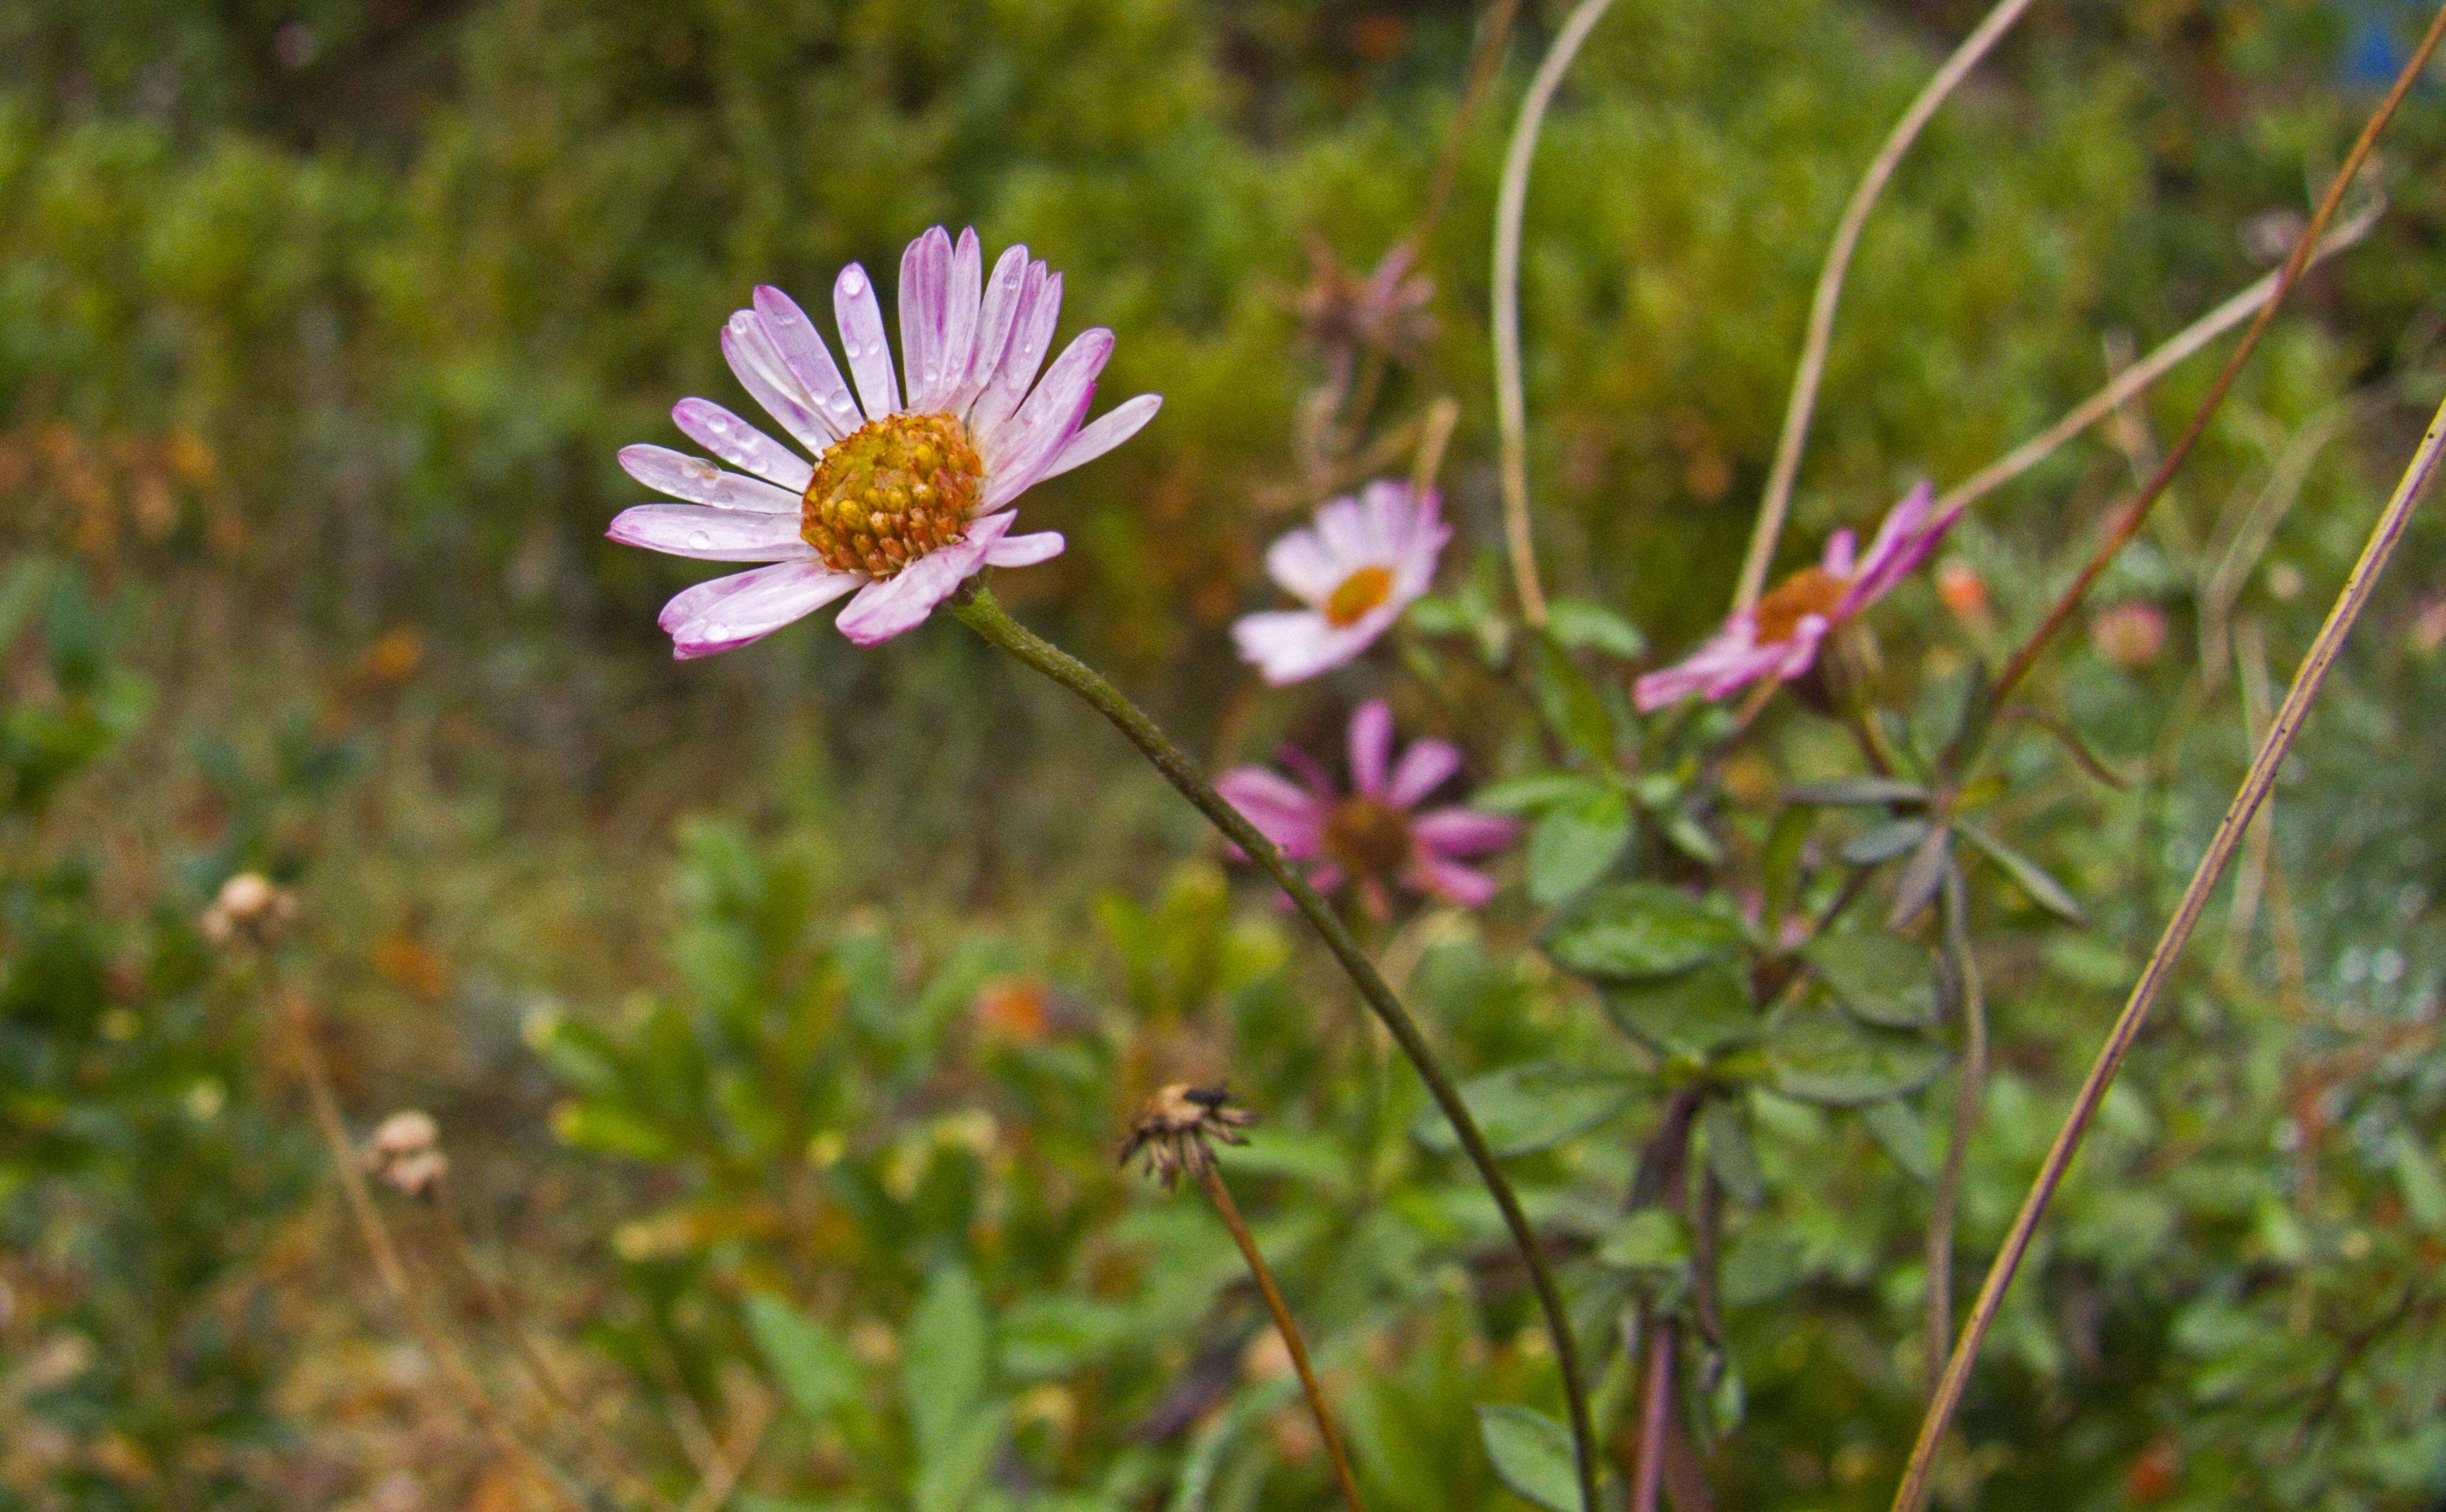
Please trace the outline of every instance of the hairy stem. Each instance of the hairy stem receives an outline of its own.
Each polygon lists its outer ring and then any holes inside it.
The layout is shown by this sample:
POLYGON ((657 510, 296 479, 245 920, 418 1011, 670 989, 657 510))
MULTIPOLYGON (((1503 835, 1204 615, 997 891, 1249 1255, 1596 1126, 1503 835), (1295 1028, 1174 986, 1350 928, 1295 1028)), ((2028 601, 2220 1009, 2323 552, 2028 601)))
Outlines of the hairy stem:
POLYGON ((1953 1263, 1959 1198, 1968 1148, 1980 1119, 1988 1067, 1988 1034, 1983 985, 1968 936, 1966 907, 1958 871, 1948 876, 1941 900, 1945 948, 1958 984, 1963 1018, 1963 1049, 1953 1114, 1945 1155, 1932 1196, 1927 1244, 1929 1382, 1931 1395, 1942 1379, 1953 1329, 1953 1263))
POLYGON ((1344 1443, 1314 1372, 1302 1335, 1255 1241, 1211 1155, 1203 1153, 1191 1163, 1200 1184, 1244 1256, 1289 1353, 1315 1419, 1342 1495, 1351 1512, 1364 1512, 1344 1443))
POLYGON ((2028 8, 2032 0, 2001 0, 1923 87, 1892 129, 1858 184, 1840 219, 1815 290, 1805 337, 1778 445, 1736 591, 1734 612, 1749 611, 1759 600, 1786 514, 1829 354, 1834 321, 1843 284, 1871 211, 1916 138, 1951 92, 2028 8))
POLYGON ((1492 320, 1507 547, 1523 618, 1533 627, 1543 627, 1547 616, 1546 601, 1534 560, 1528 500, 1525 402, 1521 368, 1519 319, 1520 255, 1528 180, 1538 135, 1561 79, 1612 0, 1580 0, 1533 76, 1508 146, 1498 191, 1494 249, 1492 320))
POLYGON ((1156 723, 1100 673, 1011 619, 988 589, 978 584, 956 600, 955 614, 978 634, 1082 697, 1114 725, 1200 813, 1282 887, 1356 986, 1363 999, 1413 1066, 1448 1122, 1504 1219, 1544 1314, 1570 1408, 1577 1469, 1586 1512, 1597 1512, 1594 1436, 1578 1353, 1569 1316, 1525 1213, 1457 1087, 1416 1022, 1339 917, 1270 840, 1214 789, 1156 723))
POLYGON ((2441 5, 2382 101, 2368 119, 2297 241, 2267 301, 2260 309, 2173 445, 2134 500, 2120 513, 2102 542, 1999 674, 1992 694, 2000 704, 2024 677, 2053 637, 2077 611, 2093 584, 2139 529, 2195 445, 2309 261, 2312 253, 2377 141, 2446 33, 2446 5, 2441 5))
POLYGON ((2352 628, 2408 524, 2414 507, 2446 450, 2446 406, 2439 406, 2305 659, 2240 787, 2216 830, 2054 1141, 1973 1305, 1924 1420, 1892 1505, 1895 1512, 1919 1512, 1925 1502, 1936 1450, 1961 1399, 1975 1359, 2033 1237, 2088 1127, 2239 842, 2259 809, 2352 628))

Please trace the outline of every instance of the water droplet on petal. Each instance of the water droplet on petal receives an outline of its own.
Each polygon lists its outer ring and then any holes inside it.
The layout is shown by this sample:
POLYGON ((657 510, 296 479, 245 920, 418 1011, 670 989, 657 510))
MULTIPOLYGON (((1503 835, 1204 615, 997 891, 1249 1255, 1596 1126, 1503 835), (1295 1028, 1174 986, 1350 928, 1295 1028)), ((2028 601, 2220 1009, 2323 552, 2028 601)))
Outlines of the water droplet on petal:
POLYGON ((711 548, 712 542, 710 535, 704 531, 695 531, 688 536, 687 542, 691 549, 703 550, 711 548))
POLYGON ((853 267, 844 271, 839 277, 839 288, 845 295, 855 297, 863 291, 865 284, 862 270, 853 267))

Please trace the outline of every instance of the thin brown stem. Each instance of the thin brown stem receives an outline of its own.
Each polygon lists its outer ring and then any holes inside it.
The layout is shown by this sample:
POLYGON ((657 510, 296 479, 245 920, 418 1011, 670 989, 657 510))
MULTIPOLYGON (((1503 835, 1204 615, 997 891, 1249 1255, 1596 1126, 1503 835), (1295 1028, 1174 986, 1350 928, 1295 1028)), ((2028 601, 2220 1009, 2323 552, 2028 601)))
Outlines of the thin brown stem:
MULTIPOLYGON (((2078 1094, 1990 1269, 1933 1397, 1893 1502, 1894 1512, 1920 1512, 1937 1449, 1960 1400, 1981 1346, 2052 1198, 2099 1106, 2248 825, 2255 817, 2340 652, 2408 524, 2414 508, 2446 451, 2446 404, 2436 413, 2312 645, 2248 769, 2078 1094)), ((2433 26, 2428 41, 2436 42, 2441 28, 2433 26)))
POLYGON ((1752 609, 1759 597, 1788 508, 1831 346, 1832 331, 1842 286, 1870 214, 1910 146, 1944 102, 2026 9, 2032 0, 2001 0, 1928 81, 1886 139, 1854 191, 1839 221, 1815 290, 1804 342, 1778 445, 1735 595, 1735 614, 1752 609))
POLYGON ((1533 76, 1509 143, 1498 191, 1493 261, 1492 320, 1506 541, 1522 616, 1532 627, 1543 627, 1547 616, 1546 599, 1536 569, 1529 510, 1525 404, 1521 364, 1519 320, 1520 258, 1529 176, 1536 143, 1549 107, 1566 71, 1612 0, 1579 0, 1533 76))
POLYGON ((2263 304, 2173 445, 2134 500, 2118 515, 2103 541, 2000 673, 1992 695, 2001 703, 2026 675, 2043 650, 2079 607, 2093 584, 2139 529, 2195 445, 2310 260, 2312 253, 2380 135, 2446 34, 2446 5, 2441 5, 2382 101, 2373 112, 2329 184, 2283 269, 2268 300, 2263 304))
MULTIPOLYGON (((2069 442, 2117 410, 2167 372, 2265 307, 2279 287, 2280 270, 2271 272, 2212 310, 2144 357, 2116 374, 2110 382, 2045 429, 1936 499, 1931 513, 1940 520, 1957 517, 1973 503, 2030 470, 2069 442)), ((2313 264, 2356 243, 2373 227, 2386 206, 2380 201, 2370 204, 2334 228, 2312 251, 2313 264)))
POLYGON ((1311 1366, 1304 1339, 1255 1241, 1210 1154, 1203 1151, 1190 1162, 1200 1184, 1243 1254, 1288 1351, 1316 1422, 1342 1495, 1351 1512, 1364 1511, 1342 1438, 1311 1366))
POLYGON ((315 1124, 326 1145, 348 1207, 383 1282, 405 1314, 423 1348, 449 1382, 469 1414, 505 1458, 528 1472, 566 1512, 588 1512, 587 1503, 541 1454, 518 1437, 412 1281, 407 1267, 364 1180, 356 1148, 349 1139, 329 1073, 314 1040, 314 1015, 305 997, 292 993, 287 1000, 287 1023, 292 1056, 305 1085, 315 1124))
POLYGON ((752 1396, 729 1444, 721 1449, 697 1488, 684 1507, 683 1512, 715 1512, 726 1505, 766 1438, 777 1414, 773 1401, 760 1392, 752 1396))
POLYGON ((1667 1424, 1670 1418, 1671 1370, 1674 1344, 1672 1323, 1658 1317, 1646 1330, 1646 1352, 1641 1421, 1629 1503, 1630 1512, 1655 1512, 1662 1480, 1667 1424))
POLYGON ((1521 0, 1493 0, 1471 52, 1465 85, 1432 176, 1421 214, 1407 238, 1424 260, 1429 243, 1450 201, 1470 130, 1498 71, 1504 47, 1520 8, 1521 0))

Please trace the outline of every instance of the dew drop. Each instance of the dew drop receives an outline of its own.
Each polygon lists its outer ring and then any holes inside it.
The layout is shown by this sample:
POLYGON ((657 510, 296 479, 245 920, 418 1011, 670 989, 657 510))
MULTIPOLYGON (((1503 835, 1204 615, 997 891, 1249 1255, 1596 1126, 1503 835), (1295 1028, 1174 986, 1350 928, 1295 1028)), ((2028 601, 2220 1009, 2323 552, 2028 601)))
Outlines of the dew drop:
POLYGON ((844 295, 855 297, 863 292, 865 285, 865 280, 861 270, 854 266, 842 272, 839 280, 839 289, 844 295))

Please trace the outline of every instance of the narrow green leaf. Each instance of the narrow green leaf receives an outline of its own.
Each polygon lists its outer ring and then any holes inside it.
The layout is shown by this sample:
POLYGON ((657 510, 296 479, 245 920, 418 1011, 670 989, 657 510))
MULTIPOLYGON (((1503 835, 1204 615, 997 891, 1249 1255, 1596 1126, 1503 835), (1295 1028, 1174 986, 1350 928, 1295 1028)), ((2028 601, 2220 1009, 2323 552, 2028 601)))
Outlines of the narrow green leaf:
POLYGON ((1571 597, 1558 597, 1549 600, 1547 630, 1565 648, 1575 651, 1591 650, 1624 660, 1633 660, 1645 654, 1647 646, 1642 632, 1629 620, 1613 610, 1590 600, 1571 597))
POLYGON ((2084 926, 2089 922, 2084 911, 2067 888, 2039 865, 1973 824, 1957 823, 1958 830, 2007 874, 2021 890, 2041 907, 2067 923, 2084 926))
POLYGON ((1550 1512, 1581 1512, 1576 1465, 1570 1431, 1561 1422, 1534 1409, 1514 1404, 1479 1404, 1477 1411, 1483 1443, 1499 1477, 1512 1491, 1550 1512))
POLYGON ((990 1346, 990 1323, 984 1298, 973 1276, 962 1266, 948 1263, 934 1272, 907 1326, 902 1370, 902 1390, 921 1456, 949 1451, 986 1391, 990 1346))
POLYGON ((1625 1032, 1664 1055, 1703 1061, 1720 1050, 1754 1038, 1763 1027, 1741 973, 1721 962, 1708 962, 1671 977, 1608 983, 1601 992, 1609 1014, 1625 1032))
POLYGON ((750 1337, 792 1406, 811 1422, 856 1402, 861 1392, 862 1370, 856 1357, 830 1328, 770 1293, 755 1293, 746 1297, 744 1315, 750 1337))
POLYGON ((1711 1101, 1701 1117, 1706 1165, 1725 1190, 1743 1204, 1754 1206, 1765 1200, 1765 1184, 1756 1149, 1739 1114, 1723 1100, 1711 1101))
POLYGON ((1863 1123, 1874 1140, 1902 1169, 1921 1181, 1932 1180, 1936 1170, 1926 1124, 1907 1101, 1895 1099, 1870 1105, 1862 1110, 1863 1123))
POLYGON ((1687 1262, 1693 1250, 1687 1225, 1670 1209, 1646 1205, 1628 1214, 1609 1227, 1600 1238, 1597 1257, 1603 1263, 1622 1269, 1639 1271, 1670 1271, 1687 1262))
POLYGON ((1786 789, 1782 796, 1786 803, 1821 806, 1857 806, 1925 803, 1929 795, 1924 786, 1893 779, 1863 776, 1800 783, 1786 789))
POLYGON ((1628 882, 1603 886, 1582 897, 1546 931, 1542 943, 1549 955, 1567 970, 1601 980, 1647 978, 1678 973, 1708 960, 1729 959, 1739 952, 1743 939, 1740 925, 1684 894, 1654 882, 1628 882))
POLYGON ((1777 1090, 1797 1100, 1837 1106, 1860 1106, 1900 1096, 1932 1081, 1945 1064, 1944 1052, 1921 1038, 1863 1028, 1845 1016, 1823 1010, 1805 1010, 1780 1024, 1766 1048, 1777 1090))
POLYGON ((1800 952, 1843 1007, 1867 1023, 1886 1028, 1921 1029, 1935 1021, 1937 1008, 1933 960, 1924 948, 1901 936, 1869 928, 1817 936, 1800 952))
POLYGON ((1926 841, 1930 829, 1929 822, 1919 818, 1909 818, 1875 826, 1845 841, 1840 850, 1841 859, 1857 865, 1876 865, 1910 851, 1926 841))

